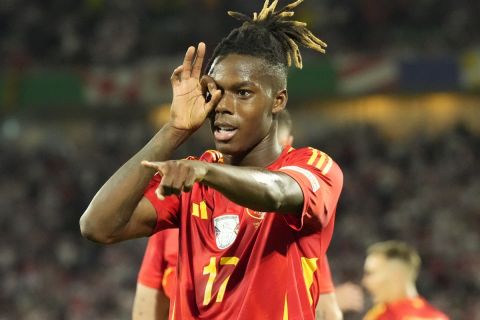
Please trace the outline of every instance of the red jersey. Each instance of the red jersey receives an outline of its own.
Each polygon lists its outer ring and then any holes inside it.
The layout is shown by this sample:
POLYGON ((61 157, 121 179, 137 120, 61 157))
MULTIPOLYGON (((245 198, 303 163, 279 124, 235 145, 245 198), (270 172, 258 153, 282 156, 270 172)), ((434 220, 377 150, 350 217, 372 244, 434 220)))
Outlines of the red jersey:
POLYGON ((167 297, 172 298, 175 289, 176 281, 176 270, 178 250, 178 229, 167 229, 156 233, 149 238, 145 253, 138 276, 138 282, 146 286, 163 291, 167 297))
POLYGON ((325 254, 321 259, 319 266, 319 284, 319 293, 322 294, 326 294, 331 293, 335 291, 334 285, 332 279, 331 273, 327 256, 325 254))
POLYGON ((415 297, 417 298, 405 299, 392 303, 384 304, 380 304, 374 307, 368 312, 364 318, 364 320, 448 320, 449 318, 431 305, 422 297, 415 297))
MULTIPOLYGON (((146 286, 163 291, 168 298, 172 298, 176 283, 176 269, 178 250, 178 229, 168 229, 156 233, 149 238, 138 276, 138 282, 146 286)), ((326 254, 321 260, 319 267, 319 294, 328 294, 334 292, 334 286, 329 265, 326 254)))
MULTIPOLYGON (((190 192, 160 200, 154 194, 160 182, 160 176, 154 176, 145 192, 145 197, 153 204, 158 216, 156 231, 171 227, 180 227, 176 296, 171 300, 170 319, 314 319, 320 284, 319 274, 320 262, 330 242, 333 230, 335 212, 343 181, 341 170, 329 156, 312 148, 293 149, 285 148, 279 158, 266 169, 286 173, 297 181, 303 191, 304 205, 301 216, 254 211, 232 202, 219 192, 197 182, 190 192)), ((209 151, 200 159, 221 162, 220 154, 209 151)))

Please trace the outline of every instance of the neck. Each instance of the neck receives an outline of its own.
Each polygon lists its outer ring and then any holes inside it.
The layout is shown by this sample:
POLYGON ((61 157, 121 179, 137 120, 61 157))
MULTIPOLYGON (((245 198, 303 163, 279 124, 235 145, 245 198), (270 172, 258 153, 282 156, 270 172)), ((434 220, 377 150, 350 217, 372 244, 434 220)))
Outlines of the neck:
POLYGON ((404 285, 406 286, 399 287, 398 290, 394 291, 391 297, 388 302, 393 302, 408 299, 412 299, 418 297, 418 293, 416 287, 414 283, 408 283, 404 285))
POLYGON ((237 155, 224 155, 225 163, 233 165, 243 166, 266 167, 276 161, 282 152, 283 148, 278 142, 275 134, 271 134, 271 132, 267 136, 262 139, 259 143, 255 145, 249 150, 246 153, 237 155))

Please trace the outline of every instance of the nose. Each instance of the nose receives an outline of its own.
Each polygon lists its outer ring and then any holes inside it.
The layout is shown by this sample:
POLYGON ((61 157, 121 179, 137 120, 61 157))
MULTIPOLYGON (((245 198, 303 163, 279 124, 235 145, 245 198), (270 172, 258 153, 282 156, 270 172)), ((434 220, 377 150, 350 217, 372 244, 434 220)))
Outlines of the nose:
POLYGON ((234 102, 231 96, 231 95, 226 92, 223 92, 222 96, 219 101, 215 108, 215 113, 219 113, 224 114, 224 113, 233 114, 234 112, 234 102))

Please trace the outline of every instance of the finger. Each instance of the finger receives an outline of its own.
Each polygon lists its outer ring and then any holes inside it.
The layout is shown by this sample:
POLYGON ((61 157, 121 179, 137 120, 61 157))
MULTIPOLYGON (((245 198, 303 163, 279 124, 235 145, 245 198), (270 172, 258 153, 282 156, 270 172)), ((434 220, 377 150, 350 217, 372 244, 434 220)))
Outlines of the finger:
POLYGON ((160 186, 158 186, 155 192, 156 195, 159 200, 164 200, 165 198, 165 196, 161 193, 161 189, 160 186))
POLYGON ((176 83, 180 82, 181 78, 181 74, 183 70, 183 65, 179 66, 173 71, 173 72, 170 78, 172 84, 176 84, 176 83))
POLYGON ((184 184, 184 182, 187 176, 190 169, 187 165, 182 165, 184 164, 179 163, 175 172, 175 177, 172 182, 171 186, 172 190, 171 189, 172 193, 179 194, 183 188, 184 184))
POLYGON ((174 193, 173 191, 172 193, 172 186, 175 174, 172 174, 172 172, 170 172, 163 176, 159 186, 160 191, 161 195, 166 196, 168 196, 174 193))
POLYGON ((209 102, 205 105, 205 112, 208 113, 209 113, 217 106, 221 99, 223 94, 222 95, 222 91, 217 89, 217 90, 214 91, 209 102))
POLYGON ((183 62, 183 69, 181 75, 181 80, 185 80, 191 77, 192 65, 194 58, 196 49, 192 46, 190 46, 187 51, 183 62))
MULTIPOLYGON (((200 84, 203 96, 206 97, 209 92, 209 84, 213 82, 215 89, 217 86, 213 78, 207 75, 204 75, 200 80, 200 84)), ((210 93, 211 95, 211 92, 210 93)))
POLYGON ((189 192, 192 190, 193 186, 196 181, 196 177, 194 173, 194 170, 190 169, 186 177, 183 187, 183 191, 185 192, 189 192))
POLYGON ((164 163, 162 162, 152 162, 145 160, 141 161, 141 163, 144 167, 146 167, 151 168, 157 170, 162 176, 164 175, 163 171, 162 171, 164 167, 164 163))
POLYGON ((198 45, 197 49, 196 56, 191 75, 193 77, 199 79, 202 71, 202 67, 205 55, 206 50, 206 46, 205 43, 201 42, 198 45))

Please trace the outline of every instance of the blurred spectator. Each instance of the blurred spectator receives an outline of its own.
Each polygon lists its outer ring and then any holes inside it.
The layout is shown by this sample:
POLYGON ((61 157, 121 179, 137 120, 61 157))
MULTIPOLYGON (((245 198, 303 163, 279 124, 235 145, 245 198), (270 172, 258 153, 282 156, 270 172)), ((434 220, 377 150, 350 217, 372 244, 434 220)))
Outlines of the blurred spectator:
MULTIPOLYGON (((53 0, 37 2, 24 0, 4 0, 0 5, 0 51, 8 56, 21 54, 29 56, 35 61, 41 63, 63 63, 124 64, 141 58, 183 52, 185 46, 202 40, 212 45, 236 22, 227 16, 226 10, 238 10, 249 13, 260 5, 256 2, 209 0, 193 0, 171 1, 162 0, 134 1, 85 0, 81 1, 65 1, 53 0)), ((437 53, 475 45, 480 42, 480 22, 476 14, 480 9, 480 3, 475 1, 422 0, 418 1, 396 0, 364 0, 360 1, 342 0, 306 1, 298 13, 302 21, 308 21, 313 31, 327 41, 335 52, 355 51, 360 52, 391 52, 419 50, 437 53)))

